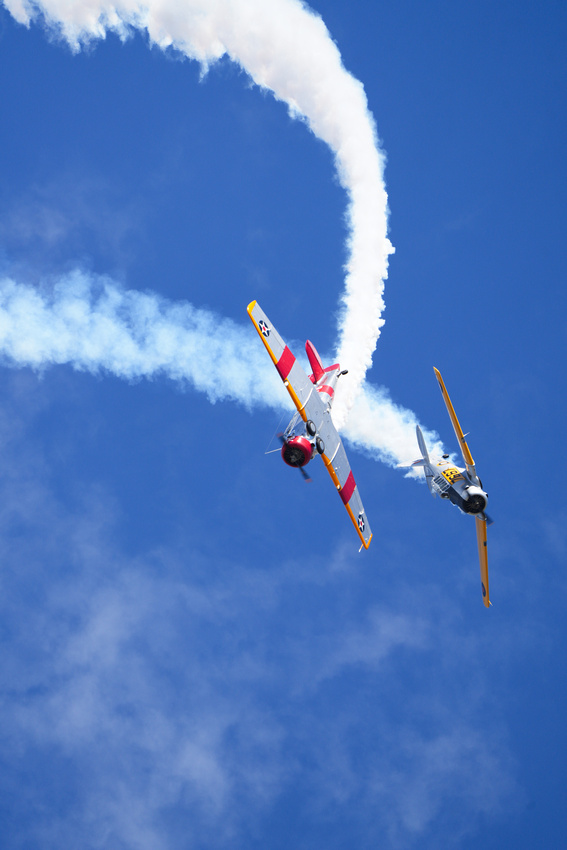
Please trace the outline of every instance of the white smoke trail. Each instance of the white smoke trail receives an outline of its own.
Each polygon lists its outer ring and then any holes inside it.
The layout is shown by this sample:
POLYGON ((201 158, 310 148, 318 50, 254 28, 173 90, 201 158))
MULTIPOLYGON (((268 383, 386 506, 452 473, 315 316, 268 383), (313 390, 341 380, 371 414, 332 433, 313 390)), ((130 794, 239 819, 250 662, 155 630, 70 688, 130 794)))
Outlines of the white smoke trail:
POLYGON ((225 54, 242 67, 256 83, 287 104, 291 114, 306 121, 313 133, 328 144, 334 153, 338 176, 348 195, 349 254, 339 326, 338 361, 348 365, 349 373, 336 400, 335 420, 343 426, 369 366, 383 320, 383 282, 387 275, 388 256, 393 250, 387 236, 387 199, 383 179, 383 158, 378 146, 374 121, 369 111, 362 84, 344 69, 339 52, 321 19, 299 0, 99 0, 4 0, 4 4, 16 20, 26 25, 42 14, 49 28, 57 30, 75 50, 91 39, 103 38, 110 29, 126 39, 130 27, 146 30, 151 41, 165 48, 173 47, 201 64, 204 70, 225 54))
POLYGON ((157 295, 124 290, 107 278, 97 278, 80 271, 75 271, 52 284, 45 284, 38 288, 20 284, 8 278, 0 281, 0 358, 5 366, 29 366, 39 372, 52 365, 67 364, 77 370, 97 374, 106 372, 127 380, 150 379, 162 376, 189 385, 206 394, 211 402, 223 399, 238 401, 249 407, 265 404, 282 407, 277 376, 272 374, 254 337, 229 319, 224 319, 209 311, 196 309, 187 302, 172 303, 157 295))
MULTIPOLYGON (((355 402, 346 425, 342 433, 353 445, 370 452, 377 459, 392 466, 410 463, 421 455, 416 440, 416 417, 412 411, 394 403, 385 388, 373 386, 365 383, 355 402)), ((436 432, 427 429, 420 425, 430 454, 442 456, 446 450, 436 432)), ((413 468, 406 471, 406 475, 424 480, 422 470, 413 468)))
MULTIPOLYGON (((209 311, 195 308, 187 302, 173 303, 155 294, 125 290, 107 278, 98 278, 77 270, 53 284, 44 284, 39 288, 18 283, 9 278, 0 279, 0 362, 6 366, 29 367, 39 372, 57 364, 66 364, 77 370, 97 374, 106 372, 127 380, 164 377, 202 392, 213 402, 224 399, 232 400, 249 407, 268 406, 279 411, 291 402, 251 326, 242 327, 209 311)), ((344 434, 348 440, 390 465, 412 460, 417 453, 414 413, 392 403, 385 391, 366 386, 356 402, 344 434)), ((440 452, 437 435, 423 429, 429 446, 440 452)))

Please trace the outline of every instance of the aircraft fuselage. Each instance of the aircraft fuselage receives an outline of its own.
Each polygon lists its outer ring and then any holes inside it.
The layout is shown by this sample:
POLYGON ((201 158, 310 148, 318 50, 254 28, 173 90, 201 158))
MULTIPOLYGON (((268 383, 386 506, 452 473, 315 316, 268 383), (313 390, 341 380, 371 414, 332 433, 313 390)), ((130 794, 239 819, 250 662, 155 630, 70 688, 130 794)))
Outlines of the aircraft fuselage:
POLYGON ((449 459, 442 458, 438 460, 431 459, 429 466, 425 468, 426 476, 429 471, 432 492, 439 494, 441 498, 448 499, 465 514, 478 515, 483 513, 487 504, 487 496, 480 486, 472 480, 466 469, 455 466, 449 459))

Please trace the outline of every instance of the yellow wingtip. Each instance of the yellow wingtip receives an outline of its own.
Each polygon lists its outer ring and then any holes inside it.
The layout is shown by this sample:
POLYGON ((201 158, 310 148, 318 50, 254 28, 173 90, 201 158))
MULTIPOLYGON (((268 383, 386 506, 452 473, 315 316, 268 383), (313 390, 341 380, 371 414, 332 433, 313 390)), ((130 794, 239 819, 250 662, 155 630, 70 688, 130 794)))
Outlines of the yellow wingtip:
POLYGON ((257 302, 256 300, 252 300, 247 307, 247 311, 249 315, 251 314, 257 302))

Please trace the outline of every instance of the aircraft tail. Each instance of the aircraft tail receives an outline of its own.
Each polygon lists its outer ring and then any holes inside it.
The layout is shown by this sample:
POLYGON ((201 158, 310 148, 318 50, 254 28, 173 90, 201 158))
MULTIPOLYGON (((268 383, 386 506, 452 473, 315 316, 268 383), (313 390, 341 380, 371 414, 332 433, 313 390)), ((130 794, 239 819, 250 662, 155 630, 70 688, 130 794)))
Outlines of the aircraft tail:
POLYGON ((430 465, 430 460, 428 452, 422 432, 419 426, 420 425, 416 425, 416 434, 419 447, 422 454, 423 461, 430 465))
POLYGON ((312 371, 311 381, 317 385, 323 377, 327 381, 331 374, 337 372, 337 377, 340 370, 340 365, 336 363, 330 366, 324 367, 320 356, 315 347, 308 339, 305 346, 306 351, 312 371))
POLYGON ((308 340, 307 340, 305 345, 306 351, 313 374, 314 382, 315 384, 323 377, 325 370, 323 366, 322 361, 314 345, 308 340))
POLYGON ((325 368, 314 344, 307 340, 305 348, 312 370, 311 381, 317 387, 317 391, 323 402, 327 404, 327 410, 331 408, 334 398, 337 381, 341 373, 339 364, 334 364, 325 368))
POLYGON ((426 480, 429 489, 433 496, 435 496, 435 492, 433 488, 433 474, 430 459, 423 435, 419 426, 420 425, 416 425, 416 434, 419 447, 423 457, 417 460, 412 463, 412 466, 423 466, 426 480))

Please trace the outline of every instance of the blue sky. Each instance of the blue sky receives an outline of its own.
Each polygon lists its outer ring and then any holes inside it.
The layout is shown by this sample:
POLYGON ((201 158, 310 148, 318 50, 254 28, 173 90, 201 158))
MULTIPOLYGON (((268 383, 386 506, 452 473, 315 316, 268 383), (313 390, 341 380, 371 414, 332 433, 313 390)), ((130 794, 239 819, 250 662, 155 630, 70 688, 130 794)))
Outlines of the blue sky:
MULTIPOLYGON (((474 524, 368 450, 346 446, 375 536, 368 552, 359 553, 356 536, 321 464, 314 460, 310 486, 267 450, 287 402, 268 361, 263 384, 238 401, 209 395, 160 371, 147 379, 41 361, 42 321, 19 343, 38 357, 35 369, 7 356, 4 339, 12 330, 2 318, 0 375, 1 845, 12 848, 323 848, 559 847, 566 829, 562 790, 565 782, 566 514, 563 497, 565 382, 566 12, 560 3, 330 2, 310 4, 322 16, 349 72, 362 82, 384 151, 392 244, 384 320, 368 380, 457 449, 431 366, 441 369, 490 498, 489 561, 493 608, 481 605, 474 524)), ((322 352, 334 352, 344 275, 346 201, 329 148, 225 57, 202 79, 199 65, 134 33, 124 44, 113 33, 74 53, 39 22, 25 28, 0 7, 0 273, 3 303, 9 282, 44 293, 73 286, 145 293, 187 323, 191 305, 243 343, 225 362, 212 343, 192 355, 197 369, 245 387, 267 358, 245 311, 256 298, 297 353, 308 336, 322 352)))

